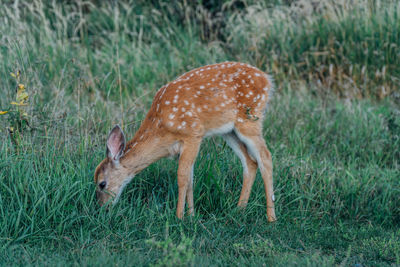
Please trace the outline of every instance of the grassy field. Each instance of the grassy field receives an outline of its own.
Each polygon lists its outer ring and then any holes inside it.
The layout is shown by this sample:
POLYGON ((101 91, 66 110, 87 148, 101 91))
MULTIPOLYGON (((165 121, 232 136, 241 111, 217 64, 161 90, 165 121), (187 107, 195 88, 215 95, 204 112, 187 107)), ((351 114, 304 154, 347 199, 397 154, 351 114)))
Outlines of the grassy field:
POLYGON ((139 1, 114 3, 82 2, 72 5, 37 0, 26 3, 6 1, 0 7, 0 111, 9 111, 0 117, 0 265, 103 266, 111 265, 202 266, 400 266, 400 5, 394 1, 322 1, 315 3, 304 1, 258 1, 206 2, 202 5, 139 1), (194 177, 195 216, 181 221, 174 216, 177 199, 176 160, 165 159, 153 164, 137 176, 125 190, 119 203, 109 211, 99 208, 95 200, 94 169, 105 154, 105 140, 111 127, 117 123, 123 126, 128 138, 132 137, 151 104, 152 98, 160 86, 194 67, 227 60, 244 61, 274 75, 277 87, 265 120, 264 137, 273 157, 277 223, 267 223, 263 183, 258 173, 247 210, 236 209, 241 187, 242 165, 220 138, 211 138, 204 141, 195 166, 194 177))

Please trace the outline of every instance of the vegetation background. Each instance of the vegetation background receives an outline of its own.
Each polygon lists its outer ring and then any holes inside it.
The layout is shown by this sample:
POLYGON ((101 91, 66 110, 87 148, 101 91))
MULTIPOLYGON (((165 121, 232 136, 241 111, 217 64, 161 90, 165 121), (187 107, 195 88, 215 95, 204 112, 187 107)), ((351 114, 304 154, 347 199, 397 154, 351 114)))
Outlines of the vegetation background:
POLYGON ((337 1, 272 0, 190 1, 120 1, 2 0, 0 7, 0 232, 0 264, 4 266, 25 265, 94 266, 98 265, 215 266, 271 265, 282 266, 400 266, 400 4, 396 1, 341 0, 337 1), (177 197, 176 175, 177 163, 166 159, 152 165, 135 178, 125 191, 119 203, 110 211, 99 209, 95 201, 93 174, 96 165, 105 156, 105 138, 112 125, 119 123, 131 139, 151 104, 152 98, 159 87, 192 68, 228 60, 242 61, 256 66, 276 77, 276 91, 265 120, 265 139, 273 155, 278 222, 267 224, 262 180, 257 177, 247 210, 236 209, 242 181, 240 163, 218 137, 205 140, 195 166, 195 217, 179 221, 174 216, 177 197))

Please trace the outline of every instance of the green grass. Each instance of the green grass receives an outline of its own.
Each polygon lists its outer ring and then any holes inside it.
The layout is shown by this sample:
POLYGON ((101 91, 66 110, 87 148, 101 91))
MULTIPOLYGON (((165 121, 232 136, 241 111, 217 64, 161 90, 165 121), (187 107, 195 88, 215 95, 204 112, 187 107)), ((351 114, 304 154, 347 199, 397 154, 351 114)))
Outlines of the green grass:
POLYGON ((389 1, 373 4, 361 1, 351 6, 336 6, 325 0, 319 13, 313 13, 306 19, 305 8, 278 1, 261 3, 249 1, 234 5, 201 7, 158 4, 159 12, 151 5, 140 1, 125 5, 97 4, 88 10, 78 5, 58 5, 33 1, 16 6, 7 3, 0 7, 0 110, 7 109, 15 97, 15 81, 8 73, 21 70, 21 80, 30 96, 27 110, 32 130, 25 130, 18 145, 13 144, 6 127, 13 126, 6 114, 0 117, 0 265, 102 266, 106 265, 221 266, 263 265, 268 266, 400 266, 400 121, 398 79, 399 27, 398 4, 389 1), (163 84, 191 68, 223 60, 239 60, 251 63, 276 76, 277 89, 268 111, 264 125, 265 140, 273 156, 277 223, 267 223, 263 182, 258 173, 247 210, 239 210, 236 206, 240 194, 242 168, 239 161, 219 137, 204 140, 195 166, 194 179, 195 216, 181 221, 174 216, 177 199, 176 160, 165 159, 153 164, 137 176, 125 190, 119 203, 110 210, 99 209, 95 200, 94 169, 105 154, 105 139, 112 125, 123 122, 127 138, 132 137, 149 107, 156 90, 163 84), (227 23, 216 15, 218 7, 227 23))
POLYGON ((400 32, 400 6, 397 2, 387 1, 360 1, 335 3, 335 1, 317 1, 312 4, 307 1, 300 1, 296 4, 270 9, 266 9, 264 4, 253 5, 249 13, 236 15, 228 27, 229 43, 230 52, 240 58, 251 58, 260 65, 266 63, 274 73, 277 79, 301 79, 322 84, 343 97, 374 97, 383 98, 399 91, 397 77, 400 70, 398 60, 400 32))
POLYGON ((147 264, 161 262, 191 262, 195 265, 224 264, 271 264, 328 265, 341 263, 370 265, 400 263, 400 233, 398 227, 400 220, 400 184, 398 132, 391 132, 387 126, 388 117, 391 107, 389 103, 373 104, 368 101, 355 101, 344 105, 340 100, 313 98, 304 93, 281 93, 273 101, 265 123, 265 137, 273 155, 278 223, 267 224, 263 186, 259 176, 256 181, 248 208, 244 212, 236 208, 241 186, 241 167, 239 161, 219 139, 208 139, 204 143, 195 166, 195 198, 196 214, 194 218, 186 218, 181 222, 174 217, 177 196, 176 175, 177 162, 166 159, 152 165, 134 179, 125 191, 120 202, 111 211, 99 210, 94 199, 93 170, 104 154, 103 142, 98 142, 98 147, 85 137, 72 145, 61 143, 57 136, 41 140, 17 154, 5 142, 1 148, 0 205, 2 257, 0 261, 6 264, 117 264, 147 264))

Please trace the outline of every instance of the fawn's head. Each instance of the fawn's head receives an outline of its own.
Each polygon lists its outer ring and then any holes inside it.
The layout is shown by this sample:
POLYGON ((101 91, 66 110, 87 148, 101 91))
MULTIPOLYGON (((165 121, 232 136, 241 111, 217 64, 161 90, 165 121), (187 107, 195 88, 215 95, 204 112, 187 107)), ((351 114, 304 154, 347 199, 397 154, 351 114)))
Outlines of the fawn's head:
POLYGON ((98 202, 101 206, 110 201, 110 199, 114 198, 113 203, 117 202, 123 188, 129 181, 130 175, 127 168, 120 163, 120 159, 124 156, 124 152, 126 143, 124 134, 118 125, 111 130, 107 140, 106 158, 98 165, 95 171, 94 178, 97 187, 96 190, 96 194, 98 202))

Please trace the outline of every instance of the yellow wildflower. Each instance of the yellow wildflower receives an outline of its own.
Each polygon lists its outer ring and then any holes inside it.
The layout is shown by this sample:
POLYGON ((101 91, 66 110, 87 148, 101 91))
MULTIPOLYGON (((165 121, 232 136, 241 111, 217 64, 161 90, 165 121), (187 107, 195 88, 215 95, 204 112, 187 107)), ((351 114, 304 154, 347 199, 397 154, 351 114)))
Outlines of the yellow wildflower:
POLYGON ((23 84, 19 84, 18 86, 16 100, 21 103, 25 103, 26 100, 27 102, 29 95, 25 92, 25 88, 23 84))
POLYGON ((15 101, 11 102, 10 104, 18 106, 25 106, 28 104, 23 101, 19 102, 13 102, 15 101))
POLYGON ((19 79, 20 73, 19 69, 16 73, 10 73, 11 76, 17 79, 19 79))

